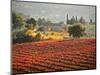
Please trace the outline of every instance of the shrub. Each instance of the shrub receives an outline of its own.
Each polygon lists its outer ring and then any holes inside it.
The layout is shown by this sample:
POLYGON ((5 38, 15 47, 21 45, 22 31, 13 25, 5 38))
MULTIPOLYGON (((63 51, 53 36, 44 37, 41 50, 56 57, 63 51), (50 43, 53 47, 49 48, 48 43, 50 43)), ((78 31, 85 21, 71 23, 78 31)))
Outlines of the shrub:
POLYGON ((19 31, 12 34, 13 39, 13 43, 18 43, 29 42, 33 41, 33 38, 32 37, 25 34, 25 31, 19 31))
POLYGON ((68 29, 69 35, 74 37, 75 38, 81 38, 79 37, 83 36, 85 29, 86 28, 84 28, 80 25, 72 25, 74 26, 70 26, 68 29))

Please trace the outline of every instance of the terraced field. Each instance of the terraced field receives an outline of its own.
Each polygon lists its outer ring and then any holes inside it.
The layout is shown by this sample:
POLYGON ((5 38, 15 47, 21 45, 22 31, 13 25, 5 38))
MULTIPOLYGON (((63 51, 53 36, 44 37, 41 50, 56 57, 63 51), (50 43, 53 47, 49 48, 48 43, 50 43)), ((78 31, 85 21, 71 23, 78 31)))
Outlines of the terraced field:
POLYGON ((82 70, 95 69, 96 67, 96 40, 94 39, 78 39, 74 40, 70 40, 56 41, 46 41, 34 42, 28 43, 14 44, 12 50, 12 68, 13 74, 31 73, 41 72, 45 72, 60 71, 65 71, 82 70))

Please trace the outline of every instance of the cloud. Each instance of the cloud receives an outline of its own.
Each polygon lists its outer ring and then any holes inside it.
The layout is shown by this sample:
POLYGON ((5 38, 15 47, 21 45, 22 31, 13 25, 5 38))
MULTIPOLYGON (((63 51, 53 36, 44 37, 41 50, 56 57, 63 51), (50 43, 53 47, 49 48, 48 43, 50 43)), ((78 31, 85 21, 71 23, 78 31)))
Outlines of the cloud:
POLYGON ((12 5, 12 9, 16 11, 17 12, 18 12, 32 16, 42 17, 43 16, 47 18, 49 18, 53 20, 55 19, 56 20, 65 20, 66 15, 68 14, 70 19, 71 16, 78 16, 78 17, 82 16, 86 17, 86 20, 89 21, 89 19, 93 18, 94 20, 95 18, 95 7, 85 6, 70 5, 65 4, 67 5, 53 4, 40 3, 36 3, 22 2, 15 2, 13 1, 12 5))
POLYGON ((44 14, 47 12, 45 10, 41 10, 41 13, 44 14))
POLYGON ((58 14, 56 14, 55 17, 58 18, 61 16, 58 14))

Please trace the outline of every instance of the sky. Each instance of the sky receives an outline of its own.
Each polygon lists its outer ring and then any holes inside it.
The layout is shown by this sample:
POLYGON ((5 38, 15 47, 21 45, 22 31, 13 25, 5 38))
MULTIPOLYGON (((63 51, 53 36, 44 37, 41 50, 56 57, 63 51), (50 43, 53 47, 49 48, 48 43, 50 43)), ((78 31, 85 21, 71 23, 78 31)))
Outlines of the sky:
POLYGON ((66 15, 68 14, 69 16, 70 19, 72 16, 77 16, 79 19, 82 15, 84 17, 86 21, 90 21, 91 18, 94 22, 95 20, 95 6, 90 6, 76 5, 62 4, 43 3, 31 2, 17 1, 12 1, 12 11, 19 13, 24 13, 22 14, 27 15, 36 19, 41 18, 47 18, 45 19, 50 20, 54 22, 64 21, 65 23, 66 19, 66 15))

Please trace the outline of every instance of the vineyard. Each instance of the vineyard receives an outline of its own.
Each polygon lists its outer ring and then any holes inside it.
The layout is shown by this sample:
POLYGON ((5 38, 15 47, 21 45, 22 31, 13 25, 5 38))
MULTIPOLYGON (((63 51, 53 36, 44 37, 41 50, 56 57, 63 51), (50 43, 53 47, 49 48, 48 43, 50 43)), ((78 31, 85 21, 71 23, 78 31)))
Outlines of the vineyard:
POLYGON ((48 72, 61 71, 65 71, 82 70, 95 69, 96 67, 96 40, 94 39, 73 39, 69 40, 55 41, 54 40, 42 41, 37 42, 25 43, 17 44, 19 43, 13 44, 12 49, 12 70, 13 74, 31 73, 44 72, 48 72))

